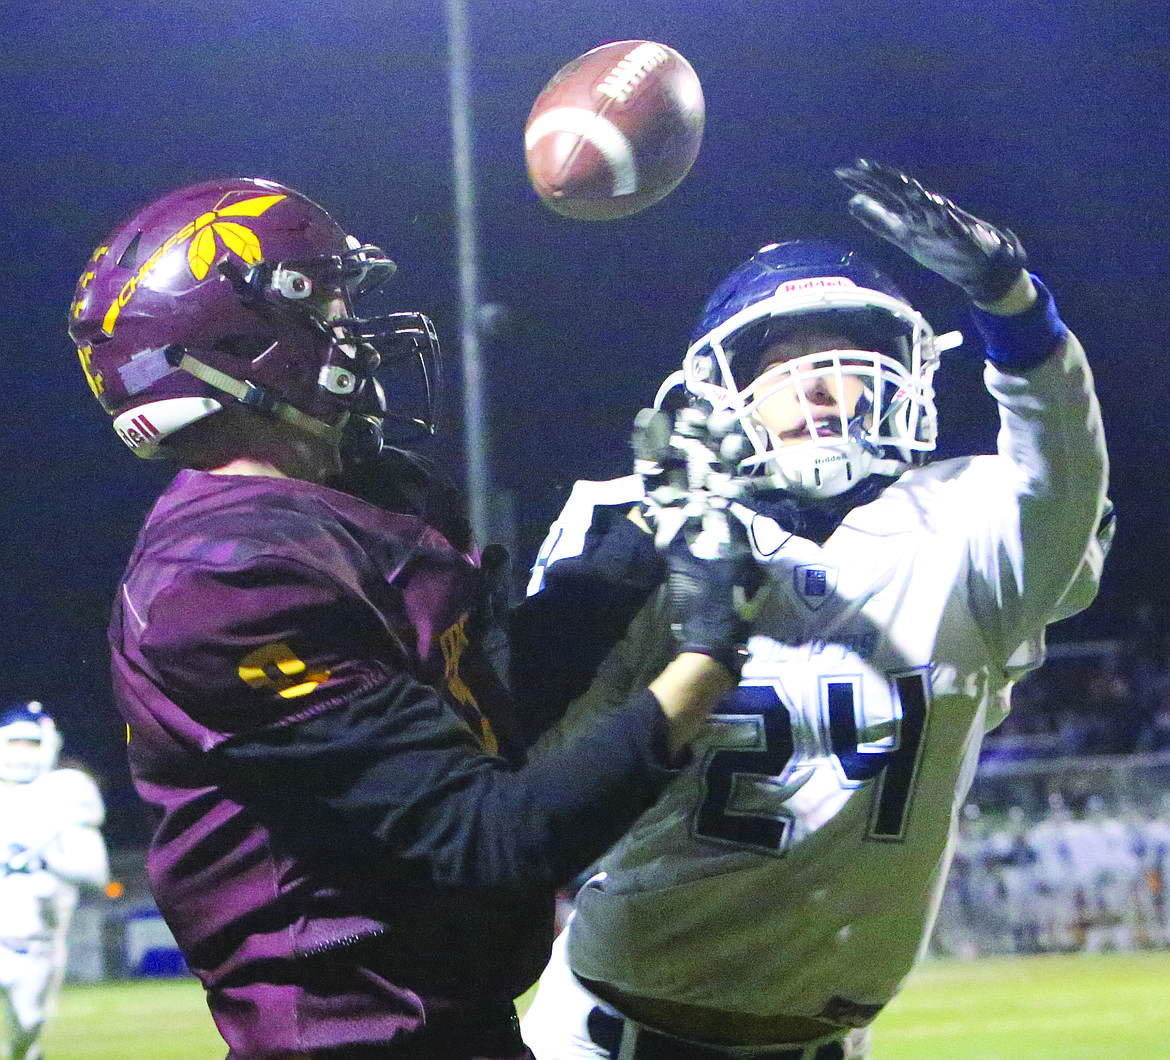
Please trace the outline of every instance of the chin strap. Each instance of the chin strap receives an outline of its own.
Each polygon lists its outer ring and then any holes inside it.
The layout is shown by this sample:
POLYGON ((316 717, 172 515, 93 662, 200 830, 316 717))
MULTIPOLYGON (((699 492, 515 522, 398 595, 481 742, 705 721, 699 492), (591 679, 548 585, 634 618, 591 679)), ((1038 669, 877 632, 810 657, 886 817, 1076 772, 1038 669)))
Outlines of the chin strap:
POLYGON ((340 445, 348 413, 335 426, 310 416, 291 405, 278 399, 266 389, 237 379, 205 363, 178 347, 167 350, 167 360, 175 366, 216 389, 231 396, 243 405, 256 409, 333 445, 340 445))

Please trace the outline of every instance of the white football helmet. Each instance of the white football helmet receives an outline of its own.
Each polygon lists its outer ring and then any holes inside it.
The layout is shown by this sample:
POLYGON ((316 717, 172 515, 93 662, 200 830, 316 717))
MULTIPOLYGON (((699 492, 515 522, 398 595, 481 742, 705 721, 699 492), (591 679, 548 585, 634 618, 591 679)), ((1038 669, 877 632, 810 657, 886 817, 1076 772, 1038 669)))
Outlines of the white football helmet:
POLYGON ((61 739, 55 724, 39 702, 33 701, 11 707, 0 714, 0 782, 28 783, 55 768, 61 748, 61 739))
POLYGON ((928 321, 909 304, 899 290, 853 252, 828 243, 799 241, 767 245, 734 270, 711 295, 695 330, 682 368, 659 391, 659 403, 670 386, 682 382, 691 396, 710 404, 714 412, 737 420, 752 450, 738 464, 742 473, 803 499, 818 499, 839 496, 873 474, 896 476, 936 447, 937 424, 933 380, 941 352, 963 341, 958 332, 936 337, 928 321), (850 347, 805 355, 771 364, 760 362, 766 351, 787 335, 807 326, 848 338, 850 347), (804 418, 797 435, 787 430, 783 441, 758 415, 762 403, 787 390, 804 418), (850 412, 844 400, 830 416, 811 396, 819 388, 841 396, 850 378, 860 381, 861 395, 850 412))

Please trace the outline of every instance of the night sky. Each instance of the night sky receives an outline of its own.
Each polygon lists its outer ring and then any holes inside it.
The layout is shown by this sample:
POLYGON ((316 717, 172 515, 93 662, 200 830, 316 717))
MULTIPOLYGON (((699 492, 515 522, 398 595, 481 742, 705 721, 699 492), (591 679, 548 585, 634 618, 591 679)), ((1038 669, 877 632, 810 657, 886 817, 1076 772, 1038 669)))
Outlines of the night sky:
MULTIPOLYGON (((629 422, 680 358, 704 298, 724 274, 764 242, 815 235, 850 241, 893 277, 940 332, 965 325, 962 296, 859 228, 848 216, 832 168, 861 154, 902 167, 979 215, 1015 229, 1093 361, 1106 420, 1120 530, 1100 596, 1092 610, 1052 631, 1055 639, 1121 636, 1139 599, 1170 613, 1168 465, 1167 163, 1170 157, 1170 8, 1152 0, 1001 0, 997 4, 746 0, 628 0, 620 5, 571 0, 468 0, 482 299, 501 308, 485 341, 492 482, 516 504, 515 569, 521 575, 572 480, 627 472, 629 422), (522 147, 524 118, 544 82, 571 57, 609 40, 653 38, 681 50, 703 80, 707 106, 706 138, 693 172, 670 197, 637 217, 610 223, 570 222, 545 210, 527 184, 522 147)), ((5 343, 0 363, 6 412, 2 463, 8 515, 0 529, 6 572, 0 590, 2 700, 42 699, 58 719, 71 751, 103 777, 114 838, 132 838, 140 824, 125 786, 121 727, 110 700, 104 632, 109 602, 141 519, 169 473, 125 450, 86 387, 64 325, 74 283, 95 245, 134 210, 176 186, 218 176, 268 176, 310 195, 360 238, 382 245, 400 264, 394 303, 432 315, 446 344, 450 404, 434 454, 461 475, 460 351, 445 15, 442 3, 115 2, 92 6, 18 2, 4 3, 0 291, 5 343)), ((996 423, 976 347, 949 355, 937 377, 943 456, 992 448, 996 423)))

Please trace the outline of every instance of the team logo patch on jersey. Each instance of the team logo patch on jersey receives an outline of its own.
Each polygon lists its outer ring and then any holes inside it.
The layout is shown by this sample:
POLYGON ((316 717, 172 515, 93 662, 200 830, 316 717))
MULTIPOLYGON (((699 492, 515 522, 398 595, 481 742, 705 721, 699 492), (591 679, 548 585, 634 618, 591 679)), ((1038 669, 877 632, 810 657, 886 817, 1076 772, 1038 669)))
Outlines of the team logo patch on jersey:
POLYGON ((838 571, 835 567, 820 565, 797 565, 793 570, 794 590, 796 594, 811 610, 816 611, 831 597, 835 594, 837 583, 838 571))

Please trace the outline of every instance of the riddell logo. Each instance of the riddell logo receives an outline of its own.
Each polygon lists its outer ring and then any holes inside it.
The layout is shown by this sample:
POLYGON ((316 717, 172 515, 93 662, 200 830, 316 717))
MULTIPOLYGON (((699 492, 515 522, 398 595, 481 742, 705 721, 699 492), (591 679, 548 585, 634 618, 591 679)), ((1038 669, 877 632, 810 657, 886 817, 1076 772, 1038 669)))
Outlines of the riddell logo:
POLYGON ((143 444, 151 441, 161 434, 145 415, 140 414, 132 419, 127 425, 117 428, 117 433, 131 449, 137 449, 143 444))
POLYGON ((826 289, 833 289, 856 286, 852 280, 842 277, 822 277, 791 281, 783 284, 778 288, 777 293, 792 293, 805 290, 826 289))
POLYGON ((250 265, 262 260, 263 254, 259 239, 251 229, 241 223, 222 219, 230 217, 257 217, 288 196, 282 194, 252 197, 225 205, 203 214, 163 242, 125 284, 105 314, 102 330, 107 335, 112 335, 122 309, 129 301, 142 281, 170 250, 187 239, 191 239, 186 256, 191 273, 196 280, 204 279, 219 252, 219 242, 250 265))

